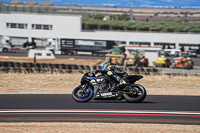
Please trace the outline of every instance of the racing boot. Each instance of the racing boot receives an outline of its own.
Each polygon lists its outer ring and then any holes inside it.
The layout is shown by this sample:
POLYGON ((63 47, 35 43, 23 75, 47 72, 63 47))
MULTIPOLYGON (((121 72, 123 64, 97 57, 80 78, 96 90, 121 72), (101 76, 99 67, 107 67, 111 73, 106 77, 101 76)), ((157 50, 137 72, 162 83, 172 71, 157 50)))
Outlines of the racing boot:
POLYGON ((115 83, 112 87, 111 91, 120 90, 121 90, 126 83, 123 79, 121 79, 119 84, 116 86, 115 83))
POLYGON ((126 83, 123 79, 121 79, 119 84, 118 84, 116 88, 119 90, 123 88, 126 83))

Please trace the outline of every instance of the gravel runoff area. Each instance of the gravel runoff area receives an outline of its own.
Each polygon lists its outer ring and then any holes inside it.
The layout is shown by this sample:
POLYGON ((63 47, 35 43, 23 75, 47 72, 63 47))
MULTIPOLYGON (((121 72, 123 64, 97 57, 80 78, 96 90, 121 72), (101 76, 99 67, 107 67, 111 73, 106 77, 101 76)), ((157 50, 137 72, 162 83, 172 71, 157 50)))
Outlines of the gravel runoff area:
MULTIPOLYGON (((37 123, 31 122, 29 123, 0 123, 0 132, 4 133, 52 133, 56 132, 65 133, 84 132, 93 133, 102 133, 106 132, 117 133, 131 133, 133 132, 138 133, 142 132, 165 133, 183 133, 181 132, 190 133, 200 133, 200 125, 190 125, 168 124, 162 124, 128 123, 74 123, 63 122, 47 123, 37 123)), ((11 73, 7 74, 0 74, 0 94, 42 94, 46 93, 53 94, 70 94, 74 88, 78 85, 82 74, 14 74, 11 73)), ((147 90, 148 94, 165 95, 200 95, 200 78, 191 76, 143 76, 145 77, 136 83, 138 83, 143 85, 147 90)))
POLYGON ((142 133, 150 133, 148 132, 157 133, 199 133, 200 131, 200 126, 198 125, 180 125, 160 124, 144 124, 134 123, 136 124, 130 123, 102 123, 70 123, 64 122, 66 123, 0 123, 0 132, 3 133, 56 133, 54 132, 63 133, 73 133, 80 132, 85 133, 83 132, 92 133, 142 133))

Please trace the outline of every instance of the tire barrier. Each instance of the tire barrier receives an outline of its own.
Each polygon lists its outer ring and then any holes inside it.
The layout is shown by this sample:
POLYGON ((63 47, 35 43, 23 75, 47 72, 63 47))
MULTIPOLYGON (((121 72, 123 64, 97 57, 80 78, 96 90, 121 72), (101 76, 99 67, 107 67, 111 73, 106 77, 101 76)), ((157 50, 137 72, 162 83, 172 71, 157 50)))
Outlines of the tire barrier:
MULTIPOLYGON (((37 63, 17 62, 10 62, 0 61, 0 73, 26 73, 24 74, 33 73, 51 74, 58 73, 84 73, 95 69, 99 69, 99 66, 82 65, 70 64, 55 64, 41 63, 37 63)), ((116 66, 123 70, 128 72, 129 74, 133 74, 152 75, 191 75, 200 76, 200 69, 194 69, 190 70, 180 69, 162 68, 150 67, 132 67, 116 66)))

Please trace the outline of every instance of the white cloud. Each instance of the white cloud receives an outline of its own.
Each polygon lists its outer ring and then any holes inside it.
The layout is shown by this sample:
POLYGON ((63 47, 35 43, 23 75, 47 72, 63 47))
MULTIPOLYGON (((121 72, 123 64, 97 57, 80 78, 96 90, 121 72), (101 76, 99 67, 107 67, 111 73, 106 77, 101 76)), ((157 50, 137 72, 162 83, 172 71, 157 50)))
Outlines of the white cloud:
POLYGON ((161 0, 159 1, 168 2, 173 2, 173 0, 161 0))
MULTIPOLYGON (((139 2, 143 5, 149 5, 156 4, 156 2, 149 0, 138 0, 138 2, 139 2)), ((134 0, 133 3, 134 5, 134 0)))
POLYGON ((105 3, 103 3, 103 6, 115 6, 115 4, 105 3))

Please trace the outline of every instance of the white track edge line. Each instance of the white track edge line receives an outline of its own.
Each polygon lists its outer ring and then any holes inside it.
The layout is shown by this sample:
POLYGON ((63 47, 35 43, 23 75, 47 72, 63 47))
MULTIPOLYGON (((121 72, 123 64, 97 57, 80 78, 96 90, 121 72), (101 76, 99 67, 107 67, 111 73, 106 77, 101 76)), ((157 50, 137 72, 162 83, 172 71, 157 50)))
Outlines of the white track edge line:
POLYGON ((60 110, 57 111, 55 110, 56 111, 52 110, 53 111, 48 110, 44 111, 46 110, 30 110, 26 111, 22 110, 20 111, 4 110, 5 111, 0 111, 0 113, 120 113, 135 114, 178 114, 185 115, 183 114, 188 115, 200 115, 200 112, 172 112, 156 111, 155 112, 149 111, 101 111, 85 110, 62 110, 64 111, 60 110))

